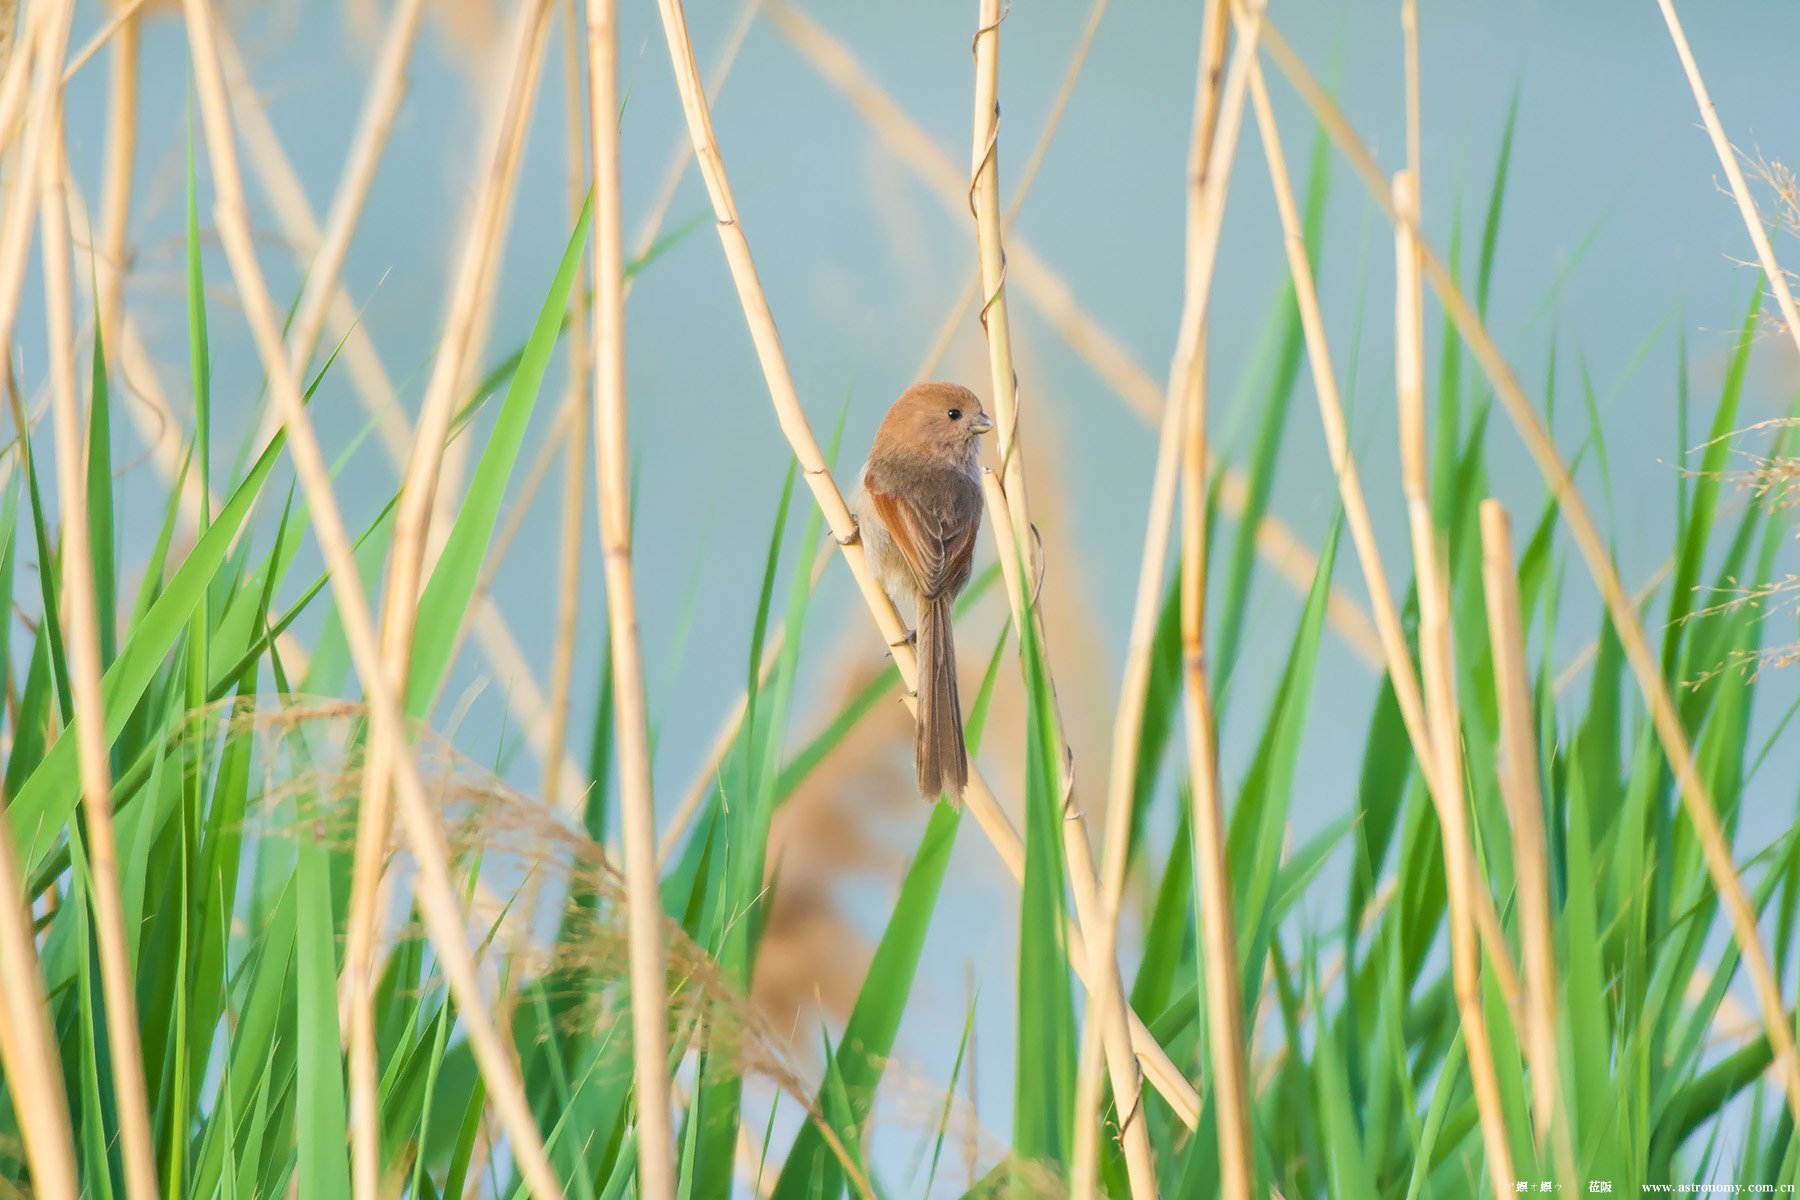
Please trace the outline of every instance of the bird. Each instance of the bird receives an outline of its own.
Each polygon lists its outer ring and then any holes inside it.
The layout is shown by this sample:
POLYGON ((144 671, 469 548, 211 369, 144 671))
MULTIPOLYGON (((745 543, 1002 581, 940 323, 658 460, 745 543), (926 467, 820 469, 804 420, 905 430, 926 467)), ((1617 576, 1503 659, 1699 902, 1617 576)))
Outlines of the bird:
POLYGON ((921 382, 907 388, 891 406, 876 432, 853 505, 858 531, 876 577, 896 605, 909 598, 917 608, 913 639, 917 653, 915 763, 919 793, 929 804, 944 798, 959 804, 968 779, 950 606, 968 582, 983 508, 978 437, 994 428, 978 397, 967 388, 948 382, 921 382))

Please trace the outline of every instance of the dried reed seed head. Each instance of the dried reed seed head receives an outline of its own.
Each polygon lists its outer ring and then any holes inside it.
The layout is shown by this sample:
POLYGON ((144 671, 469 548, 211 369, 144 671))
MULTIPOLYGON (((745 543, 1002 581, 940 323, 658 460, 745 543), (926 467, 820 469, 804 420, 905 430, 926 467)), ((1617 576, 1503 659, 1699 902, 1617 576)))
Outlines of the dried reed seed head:
MULTIPOLYGON (((623 1079, 632 1072, 623 987, 628 957, 623 880, 596 843, 539 803, 514 791, 430 730, 416 726, 411 732, 421 781, 442 818, 457 891, 472 900, 467 931, 492 982, 505 973, 537 983, 554 1005, 560 1032, 620 1033, 604 1040, 623 1079)), ((222 702, 190 715, 182 730, 215 753, 228 741, 249 747, 252 795, 242 832, 265 839, 303 838, 347 852, 355 844, 369 715, 362 704, 334 700, 255 698, 222 702)), ((676 922, 664 920, 671 1025, 678 1037, 705 1048, 711 1061, 770 1078, 804 1103, 814 1092, 791 1062, 785 1045, 706 952, 676 922)), ((404 883, 412 869, 407 843, 396 831, 390 842, 389 884, 404 883)), ((410 917, 390 932, 389 947, 427 939, 422 924, 410 917)), ((412 990, 447 995, 445 981, 430 968, 412 990)), ((182 767, 203 777, 213 769, 209 754, 182 767)))

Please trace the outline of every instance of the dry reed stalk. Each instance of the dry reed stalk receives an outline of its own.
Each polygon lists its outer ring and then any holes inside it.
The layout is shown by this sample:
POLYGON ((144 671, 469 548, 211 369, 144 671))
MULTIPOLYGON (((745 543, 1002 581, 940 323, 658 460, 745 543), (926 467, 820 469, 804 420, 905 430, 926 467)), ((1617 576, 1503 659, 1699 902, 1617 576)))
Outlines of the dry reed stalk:
MULTIPOLYGON (((68 1106, 36 948, 29 897, 24 891, 9 820, 0 802, 0 1064, 8 1081, 34 1189, 48 1200, 74 1200, 80 1192, 68 1106)), ((39 159, 27 157, 15 177, 15 187, 6 198, 1 228, 11 228, 16 210, 29 215, 35 199, 33 186, 19 186, 19 181, 29 179, 39 159)), ((7 61, 7 85, 22 90, 36 60, 35 39, 28 28, 7 61)), ((19 437, 25 436, 26 420, 17 390, 8 386, 19 437)), ((6 335, 0 345, 10 345, 10 319, 6 335)), ((23 225, 28 246, 30 224, 23 225)), ((12 12, 4 25, 10 32, 12 12)))
POLYGON ((151 0, 129 0, 129 2, 115 7, 106 21, 70 59, 63 72, 63 81, 65 85, 128 24, 135 22, 140 12, 151 0))
MULTIPOLYGON (((715 222, 778 421, 800 465, 803 476, 829 528, 909 691, 916 680, 916 658, 906 639, 906 628, 893 604, 870 572, 853 520, 806 417, 781 346, 780 337, 739 218, 713 130, 680 0, 657 0, 690 135, 715 214, 715 222)), ((1199 1102, 1192 1086, 1133 1013, 1130 1025, 1133 1042, 1148 1075, 1190 1129, 1198 1122, 1199 1102)), ((980 772, 972 768, 965 802, 1015 880, 1023 877, 1023 845, 980 772)), ((1078 929, 1069 930, 1069 954, 1085 984, 1090 976, 1078 929)), ((1091 901, 1096 882, 1090 870, 1085 878, 1072 871, 1077 902, 1091 901)))
MULTIPOLYGON (((1005 218, 1004 229, 1010 230, 1042 165, 1109 2, 1096 0, 1064 74, 1061 86, 1017 184, 1005 218)), ((666 828, 659 845, 659 866, 667 861, 716 781, 718 769, 733 743, 747 710, 748 692, 741 693, 711 745, 702 766, 666 828)), ((980 288, 980 271, 977 264, 948 314, 934 345, 911 377, 918 379, 931 378, 980 288)), ((659 194, 652 232, 671 199, 690 151, 685 139, 659 194)), ((748 0, 745 16, 733 33, 708 92, 715 95, 757 4, 757 0, 748 0)), ((765 650, 761 679, 765 682, 779 661, 779 647, 785 635, 785 625, 776 625, 765 650)), ((825 542, 814 562, 812 580, 815 588, 831 556, 831 545, 825 542)), ((652 238, 646 234, 641 243, 646 250, 652 238)))
MULTIPOLYGON (((1409 521, 1420 615, 1418 638, 1427 723, 1440 789, 1438 805, 1447 879, 1453 989, 1461 1016, 1491 1182, 1497 1198, 1515 1181, 1481 991, 1479 935, 1472 910, 1478 888, 1484 891, 1471 844, 1463 782, 1460 717, 1455 692, 1450 589, 1431 508, 1425 421, 1423 312, 1417 247, 1410 222, 1396 228, 1396 384, 1402 484, 1409 521)), ((1396 174, 1391 191, 1396 208, 1416 220, 1417 210, 1411 175, 1405 171, 1396 174)))
POLYGON ((663 915, 656 861, 655 824, 644 675, 638 629, 632 566, 631 474, 627 424, 620 165, 617 0, 588 0, 589 131, 594 179, 594 292, 593 315, 595 468, 607 600, 627 903, 639 1194, 649 1200, 671 1200, 675 1193, 674 1145, 669 1102, 667 1013, 661 923, 663 915))
POLYGON ((518 1169, 533 1194, 546 1198, 561 1192, 535 1123, 511 1047, 502 1040, 481 989, 479 970, 464 936, 462 915, 450 872, 444 835, 411 756, 400 745, 407 734, 397 692, 383 671, 373 619, 325 462, 303 400, 295 365, 287 359, 278 316, 255 254, 208 0, 183 0, 200 110, 215 185, 216 221, 270 385, 270 393, 284 415, 291 461, 313 514, 316 536, 327 564, 342 626, 369 703, 372 741, 392 764, 401 820, 418 865, 416 901, 458 1007, 471 1048, 508 1135, 518 1169))
MULTIPOLYGON (((303 280, 316 274, 311 265, 325 237, 323 228, 250 79, 248 69, 228 27, 218 29, 219 52, 231 101, 255 178, 303 280)), ((379 436, 399 472, 403 470, 414 441, 403 407, 394 401, 401 390, 390 377, 341 279, 333 290, 329 314, 332 328, 344 337, 337 368, 346 370, 364 400, 379 436)), ((254 443, 260 451, 274 434, 280 415, 266 409, 254 443)))
MULTIPOLYGON (((1097 1025, 1113 1083, 1121 1140, 1134 1193, 1143 1188, 1155 1195, 1155 1172, 1141 1111, 1142 1074, 1153 1074, 1151 1063, 1137 1061, 1142 1052, 1139 1028, 1131 1012, 1116 957, 1093 954, 1080 931, 1097 929, 1103 922, 1097 871, 1081 811, 1073 805, 1071 772, 1066 741, 1060 737, 1061 720, 1057 714, 1058 742, 1063 748, 1063 761, 1059 767, 1063 812, 1063 845, 1076 915, 1066 934, 1068 958, 1089 992, 1093 1005, 1090 1021, 1097 1025), (1134 1171, 1129 1167, 1133 1154, 1139 1154, 1140 1166, 1134 1171), (1132 1150, 1133 1139, 1142 1139, 1141 1152, 1132 1150)), ((982 484, 1014 621, 1033 620, 1043 628, 1027 596, 1030 585, 1022 573, 1023 555, 1012 534, 1013 524, 1002 485, 993 469, 983 469, 982 484)), ((1182 1107, 1161 1083, 1159 1087, 1179 1113, 1182 1107)), ((976 780, 971 774, 971 794, 976 780)))
MULTIPOLYGON (((659 865, 665 863, 715 782, 717 772, 738 733, 748 708, 748 692, 740 693, 676 811, 664 831, 658 850, 659 865)), ((648 215, 640 225, 633 252, 634 259, 645 257, 654 244, 692 155, 692 143, 684 137, 671 156, 648 215)), ((763 0, 746 0, 738 22, 728 37, 705 91, 715 101, 763 0)), ((779 648, 785 637, 785 623, 776 625, 766 645, 760 681, 765 683, 779 661, 779 648)), ((812 581, 815 587, 831 557, 831 546, 824 544, 814 562, 812 581)), ((978 269, 969 283, 956 317, 972 302, 980 279, 978 269)), ((935 365, 935 356, 914 377, 924 378, 935 365)), ((1008 218, 1009 224, 1024 196, 1017 194, 1008 218)), ((635 280, 634 276, 625 286, 628 298, 635 280)), ((1097 0, 1096 9, 1103 8, 1107 0, 1097 0)))
MULTIPOLYGON (((21 300, 23 282, 30 256, 33 226, 36 218, 39 173, 43 158, 43 145, 47 137, 56 72, 43 64, 59 60, 67 34, 70 0, 45 7, 34 6, 24 14, 25 29, 21 30, 20 45, 12 60, 14 70, 31 73, 30 97, 13 174, 0 211, 0 347, 10 347, 21 300), (60 39, 51 34, 49 48, 40 47, 39 23, 46 20, 63 31, 60 39)), ((0 392, 9 390, 13 381, 13 355, 7 351, 0 359, 0 392)))
POLYGON ((32 69, 35 60, 28 40, 21 52, 8 54, 0 74, 0 154, 10 150, 21 130, 25 115, 25 101, 31 85, 32 69))
MULTIPOLYGON (((631 256, 634 261, 645 258, 655 246, 693 154, 691 140, 681 136, 672 150, 653 200, 639 224, 632 242, 631 256)), ((745 39, 753 25, 762 0, 744 0, 738 19, 727 37, 705 88, 706 93, 715 103, 734 66, 745 39)), ((626 281, 625 294, 629 297, 636 280, 636 276, 626 281)))
POLYGON ((69 5, 41 29, 38 69, 47 81, 48 129, 38 173, 42 236, 42 263, 55 427, 61 535, 62 590, 68 610, 70 688, 91 875, 92 904, 126 1187, 131 1197, 154 1198, 159 1189, 135 997, 133 957, 120 894, 119 865, 111 795, 110 739, 106 731, 97 595, 89 530, 83 449, 87 442, 78 406, 70 278, 70 244, 62 179, 62 92, 58 67, 68 30, 69 5))
POLYGON ((1776 258, 1764 222, 1750 193, 1735 151, 1725 132, 1671 0, 1657 0, 1705 127, 1727 179, 1763 271, 1774 294, 1789 336, 1800 350, 1800 313, 1787 276, 1776 258))
MULTIPOLYGON (((772 22, 824 81, 845 96, 900 160, 916 173, 948 211, 960 215, 967 200, 966 184, 947 154, 875 83, 847 46, 783 0, 764 0, 772 22)), ((1091 367, 1132 411, 1153 428, 1160 422, 1165 392, 1108 331, 1099 326, 1079 305, 1070 286, 1022 239, 1014 238, 1007 249, 1009 277, 1069 347, 1091 367)), ((1257 553, 1272 570, 1299 594, 1305 595, 1317 570, 1317 555, 1276 516, 1264 514, 1254 531, 1257 553)), ((1334 587, 1328 600, 1327 622, 1364 664, 1379 669, 1383 662, 1380 639, 1367 614, 1355 600, 1334 587)), ((1210 469, 1221 473, 1219 491, 1222 510, 1233 517, 1243 515, 1251 492, 1242 472, 1215 462, 1210 469)))
MULTIPOLYGON (((475 622, 475 631, 490 659, 523 662, 507 626, 487 600, 502 559, 524 523, 561 442, 566 438, 571 451, 586 444, 587 320, 578 314, 570 321, 570 378, 583 381, 581 391, 574 391, 519 488, 519 494, 505 525, 495 537, 495 550, 474 594, 488 614, 475 622)), ((567 700, 558 709, 556 672, 572 667, 573 655, 559 652, 553 671, 548 708, 529 702, 537 694, 534 686, 521 696, 527 703, 515 706, 526 719, 526 732, 546 766, 546 803, 554 808, 567 788, 566 815, 576 816, 576 797, 584 796, 585 776, 574 764, 566 749, 567 700), (557 734, 558 711, 564 734, 557 734), (532 715, 540 710, 544 715, 540 722, 532 715)), ((634 238, 630 261, 635 263, 648 257, 664 225, 692 151, 686 137, 680 138, 652 203, 634 238)), ((661 866, 698 806, 742 718, 746 701, 743 696, 659 844, 658 861, 661 866)), ((715 95, 725 82, 753 22, 759 0, 747 0, 715 67, 707 90, 715 95)), ((565 514, 574 503, 580 512, 586 487, 578 474, 565 480, 565 514)), ((763 678, 773 669, 784 627, 777 625, 768 647, 763 678)), ((585 108, 585 86, 576 87, 570 101, 585 108)), ((588 303, 580 289, 571 299, 571 308, 588 303)), ((828 548, 815 566, 815 584, 828 556, 828 548)), ((637 275, 625 280, 624 293, 628 300, 637 275)), ((572 202, 577 211, 585 193, 585 172, 581 192, 572 202)), ((567 558, 570 531, 564 526, 564 551, 567 558)), ((571 121, 571 135, 585 138, 571 121)), ((574 543, 579 554, 578 531, 574 543)))
MULTIPOLYGON (((1139 765, 1137 760, 1156 623, 1175 508, 1176 486, 1188 441, 1183 435, 1190 392, 1204 387, 1204 333, 1220 233, 1241 120, 1252 38, 1241 43, 1230 84, 1220 94, 1227 30, 1224 0, 1210 0, 1203 24, 1189 162, 1186 292, 1153 477, 1138 584, 1112 746, 1102 847, 1101 924, 1095 943, 1096 963, 1114 959, 1128 858, 1130 816, 1139 765)), ((1077 1089, 1073 1179, 1078 1193, 1092 1189, 1095 1147, 1090 1129, 1098 1125, 1097 1044, 1084 1038, 1077 1089)), ((1222 1157, 1237 1166, 1240 1128, 1228 1119, 1220 1124, 1222 1157)), ((1247 1105, 1240 1107, 1242 1072, 1237 1073, 1237 1090, 1227 1086, 1234 1116, 1247 1116, 1247 1105)), ((1205 758, 1212 757, 1210 713, 1201 709, 1205 758)), ((1205 800, 1216 810, 1216 771, 1207 768, 1205 800)), ((1241 1031, 1214 1021, 1224 1041, 1241 1042, 1241 1031)), ((1229 956, 1227 992, 1237 995, 1234 948, 1229 956)), ((1213 1045, 1224 1053, 1227 1072, 1232 1065, 1229 1051, 1217 1039, 1213 1045)), ((1224 942, 1231 949, 1229 915, 1225 915, 1224 942)), ((1213 938, 1209 901, 1207 937, 1213 938)), ((1196 632, 1203 633, 1203 621, 1195 617, 1196 632)), ((1197 440, 1204 451, 1204 429, 1197 440)))
POLYGON ((129 261, 128 230, 137 143, 139 71, 142 27, 134 12, 118 26, 111 43, 104 175, 100 200, 100 241, 92 250, 100 334, 108 353, 119 343, 119 328, 129 261))
MULTIPOLYGON (((381 619, 381 659, 397 696, 405 695, 419 596, 440 473, 462 379, 499 255, 497 243, 508 217, 523 140, 517 131, 532 111, 551 0, 534 0, 520 9, 516 48, 503 106, 482 161, 488 164, 455 278, 444 328, 427 386, 396 512, 381 619)), ((369 759, 353 866, 340 1004, 348 1008, 354 1184, 360 1200, 373 1200, 378 1185, 380 1148, 373 990, 380 887, 391 821, 387 750, 405 752, 403 743, 377 743, 369 759)), ((388 121, 363 125, 356 155, 338 193, 340 199, 369 184, 399 95, 381 95, 384 82, 397 88, 412 41, 411 30, 397 30, 390 39, 391 71, 363 111, 367 114, 389 107, 388 121), (365 136, 374 124, 383 126, 380 136, 365 136)), ((362 193, 347 207, 333 206, 342 240, 320 254, 344 254, 362 193)), ((325 312, 322 300, 310 310, 315 332, 325 312)), ((298 344, 287 350, 289 360, 303 365, 298 344)), ((332 280, 323 279, 315 296, 329 296, 332 280)))
POLYGON ((1040 573, 1040 561, 1029 508, 1019 434, 1019 381, 1012 353, 1006 289, 1006 259, 1001 221, 998 175, 999 101, 999 31, 1004 18, 1001 0, 978 0, 979 24, 972 45, 975 62, 975 108, 971 176, 967 194, 975 225, 978 259, 985 301, 978 313, 989 351, 991 399, 994 408, 996 449, 1003 489, 1014 524, 1013 537, 1034 588, 1040 573))
MULTIPOLYGON (((1588 641, 1563 667, 1552 680, 1551 691, 1553 696, 1560 697, 1574 682, 1598 654, 1600 641, 1596 638, 1588 641)), ((1658 568, 1633 594, 1633 610, 1642 610, 1654 596, 1657 590, 1673 571, 1674 559, 1670 554, 1658 568)))
MULTIPOLYGON (((1232 1200, 1247 1200, 1255 1181, 1247 1055, 1224 819, 1218 784, 1217 731, 1206 664, 1205 630, 1208 548, 1206 544, 1209 448, 1207 440, 1205 307, 1197 295, 1210 289, 1211 261, 1189 259, 1188 303, 1199 309, 1198 319, 1184 328, 1171 374, 1171 404, 1179 395, 1185 427, 1182 443, 1182 545, 1180 597, 1185 732, 1190 762, 1190 823, 1203 940, 1207 956, 1206 983, 1210 1056, 1213 1072, 1222 1195, 1232 1200)), ((1208 219, 1203 207, 1209 201, 1222 209, 1228 181, 1210 162, 1193 161, 1189 171, 1203 170, 1191 189, 1189 225, 1208 219)), ((1229 84, 1220 119, 1228 123, 1223 134, 1213 134, 1215 154, 1228 154, 1242 120, 1243 86, 1235 77, 1229 84)), ((1231 72, 1252 78, 1258 27, 1256 14, 1243 24, 1231 72)), ((1204 108, 1218 85, 1210 81, 1200 100, 1204 108)), ((1208 35, 1222 43, 1224 29, 1212 23, 1208 35)), ((1209 79, 1216 78, 1217 67, 1208 62, 1205 69, 1209 79)), ((1222 22, 1225 7, 1221 3, 1212 21, 1222 22)))
POLYGON ((1422 207, 1422 97, 1419 46, 1418 0, 1401 0, 1400 9, 1403 49, 1403 64, 1406 124, 1407 169, 1411 177, 1416 203, 1422 207))
MULTIPOLYGON (((1005 213, 1001 230, 1009 235, 1045 159, 1083 68, 1110 0, 1095 0, 1036 142, 1016 182, 1013 197, 1005 213)), ((978 264, 960 289, 925 357, 913 374, 914 379, 928 379, 933 376, 960 329, 969 307, 980 297, 981 272, 978 264)))
POLYGON ((316 249, 308 268, 288 337, 290 359, 305 368, 317 347, 355 230, 389 140, 399 107, 407 91, 407 66, 415 45, 425 0, 398 0, 376 59, 374 73, 316 249))
MULTIPOLYGON (((584 266, 571 292, 568 313, 569 365, 563 424, 566 436, 562 521, 560 533, 556 637, 551 669, 547 740, 557 758, 546 761, 542 788, 546 807, 556 809, 561 774, 553 765, 565 752, 580 602, 580 579, 585 507, 588 412, 586 389, 591 357, 586 289, 588 277, 584 266)), ((578 0, 567 0, 564 30, 569 222, 572 228, 579 220, 591 180, 585 128, 585 88, 582 72, 581 8, 578 0)), ((521 521, 529 500, 517 507, 521 521)))
MULTIPOLYGON (((999 35, 1004 16, 1001 0, 978 0, 979 23, 972 47, 976 65, 970 205, 975 222, 978 259, 985 301, 978 315, 987 340, 1000 472, 983 472, 984 486, 1017 628, 1031 621, 1046 675, 1050 675, 1047 634, 1035 596, 1042 569, 1035 527, 1030 518, 1019 427, 1019 383, 1013 356, 1005 283, 1006 267, 998 175, 999 133, 999 35)), ((1156 1172, 1145 1121, 1138 1120, 1142 1082, 1124 1015, 1128 1004, 1116 953, 1116 919, 1111 940, 1106 937, 1106 906, 1102 900, 1080 916, 1083 929, 1102 929, 1094 943, 1089 965, 1095 982, 1093 1020, 1098 1024, 1119 1117, 1119 1134, 1133 1200, 1148 1200, 1156 1194, 1156 1172)), ((1073 802, 1073 763, 1059 705, 1053 705, 1059 755, 1058 772, 1064 819, 1060 823, 1072 870, 1095 876, 1085 818, 1073 802)), ((1096 1133, 1098 1120, 1086 1128, 1096 1133)))
POLYGON ((34 1194, 48 1200, 76 1200, 80 1193, 67 1099, 32 929, 30 898, 24 892, 9 821, 0 804, 0 1059, 23 1144, 34 1194))
MULTIPOLYGON (((1320 417, 1352 540, 1362 570, 1402 720, 1443 825, 1448 831, 1461 825, 1456 815, 1445 816, 1448 787, 1441 774, 1419 681, 1387 580, 1354 458, 1349 450, 1347 429, 1301 227, 1260 67, 1253 67, 1250 90, 1267 155, 1281 166, 1276 191, 1289 263, 1313 376, 1320 417)), ((1516 1008, 1519 989, 1516 971, 1489 894, 1478 888, 1471 897, 1473 917, 1509 1008, 1516 1008)), ((1264 18, 1262 32, 1266 42, 1274 27, 1264 18)))
POLYGON ((1524 973, 1524 1046, 1532 1077, 1532 1111, 1537 1144, 1542 1151, 1555 1128, 1564 1175, 1573 1176, 1573 1154, 1558 1109, 1561 1076, 1556 1043, 1556 998, 1558 987, 1551 916, 1547 843, 1522 620, 1520 615, 1510 521, 1500 502, 1489 498, 1480 505, 1483 575, 1500 725, 1497 777, 1512 833, 1524 973))
MULTIPOLYGON (((446 446, 439 468, 440 481, 433 490, 434 502, 432 515, 427 527, 427 566, 435 563, 445 544, 460 507, 461 485, 473 445, 472 439, 455 439, 446 446)), ((454 389, 459 396, 467 393, 479 380, 480 360, 491 330, 493 309, 500 293, 492 278, 477 291, 475 312, 469 347, 454 389)), ((529 105, 512 108, 499 137, 513 159, 508 171, 515 176, 530 134, 531 113, 529 105)), ((486 251, 490 273, 497 272, 507 234, 505 216, 486 227, 486 251)), ((536 49, 530 68, 534 82, 540 69, 554 0, 543 0, 541 27, 544 32, 535 41, 536 49)))
MULTIPOLYGON (((322 235, 298 178, 249 83, 228 31, 219 29, 219 51, 254 168, 294 253, 297 266, 304 272, 322 235)), ((331 327, 343 331, 345 340, 339 358, 350 374, 358 401, 375 420, 380 439, 396 471, 404 471, 415 439, 411 427, 393 398, 398 390, 386 370, 341 281, 336 287, 330 310, 331 327)), ((532 751, 547 764, 543 694, 528 663, 491 598, 479 590, 473 601, 473 634, 498 676, 508 680, 507 704, 518 716, 532 751)), ((152 400, 153 374, 140 342, 134 340, 131 314, 125 316, 126 356, 122 364, 133 376, 141 376, 142 399, 152 400)), ((146 439, 157 449, 157 463, 165 478, 173 481, 183 455, 173 438, 154 438, 146 430, 146 439)), ((558 766, 566 787, 577 791, 581 769, 564 753, 558 766)), ((169 430, 176 427, 166 401, 158 406, 159 418, 169 430)), ((190 473, 185 487, 189 496, 195 496, 195 479, 190 473)), ((183 499, 189 513, 197 510, 197 500, 183 499)))
MULTIPOLYGON (((106 344, 110 368, 118 373, 134 403, 121 406, 129 415, 147 449, 146 454, 172 492, 179 482, 182 512, 191 525, 197 522, 202 494, 197 472, 185 471, 188 456, 179 439, 171 435, 178 425, 129 307, 125 306, 120 313, 120 344, 106 344)), ((70 171, 64 147, 63 180, 73 244, 77 246, 94 245, 95 235, 87 206, 78 182, 70 171)), ((290 630, 279 635, 276 643, 285 661, 296 673, 305 671, 308 656, 290 630)), ((220 498, 209 492, 206 499, 216 510, 220 498)))
MULTIPOLYGON (((1774 1068, 1782 1080, 1790 1109, 1800 1115, 1800 1066, 1780 989, 1757 931, 1756 912, 1745 893, 1709 791, 1699 773, 1687 735, 1632 604, 1592 514, 1518 379, 1480 316, 1426 238, 1417 237, 1424 277, 1487 377, 1551 491, 1602 598, 1645 700, 1712 878, 1725 907, 1770 1040, 1774 1068)), ((1372 155, 1317 80, 1274 28, 1265 24, 1264 41, 1274 61, 1345 156, 1391 224, 1404 220, 1393 208, 1386 183, 1372 155)))

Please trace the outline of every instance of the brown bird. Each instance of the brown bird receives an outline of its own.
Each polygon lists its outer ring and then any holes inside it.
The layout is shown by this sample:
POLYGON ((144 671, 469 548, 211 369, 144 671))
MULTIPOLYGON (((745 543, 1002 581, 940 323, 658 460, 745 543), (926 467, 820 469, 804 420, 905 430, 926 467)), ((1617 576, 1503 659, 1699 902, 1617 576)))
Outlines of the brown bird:
POLYGON ((960 802, 968 777, 951 621, 951 603, 968 582, 984 501, 977 467, 979 436, 994 427, 974 393, 954 383, 928 382, 909 387, 891 407, 877 431, 854 506, 862 537, 877 577, 895 602, 911 597, 917 609, 915 637, 918 661, 915 762, 920 793, 929 803, 947 794, 953 802, 960 802))

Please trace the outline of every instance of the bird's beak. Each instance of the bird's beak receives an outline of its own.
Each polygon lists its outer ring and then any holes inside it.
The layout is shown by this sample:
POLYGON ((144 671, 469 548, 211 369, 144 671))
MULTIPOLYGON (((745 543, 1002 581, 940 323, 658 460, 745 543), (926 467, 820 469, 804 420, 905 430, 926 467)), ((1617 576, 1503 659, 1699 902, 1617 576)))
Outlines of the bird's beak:
POLYGON ((976 435, 985 434, 994 428, 993 421, 984 413, 979 413, 972 419, 970 427, 976 435))

